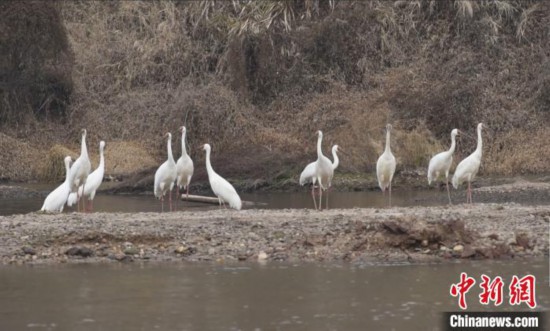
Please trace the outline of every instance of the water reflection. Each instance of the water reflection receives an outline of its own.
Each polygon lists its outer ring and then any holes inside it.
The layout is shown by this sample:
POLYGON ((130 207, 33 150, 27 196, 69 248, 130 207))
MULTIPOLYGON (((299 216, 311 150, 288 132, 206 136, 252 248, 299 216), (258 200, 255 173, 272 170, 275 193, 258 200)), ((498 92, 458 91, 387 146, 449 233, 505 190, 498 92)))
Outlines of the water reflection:
MULTIPOLYGON (((550 297, 547 281, 548 261, 529 262, 507 261, 414 266, 320 265, 311 264, 295 266, 275 264, 230 266, 211 264, 129 264, 5 267, 0 270, 0 330, 19 330, 29 328, 60 330, 364 330, 439 330, 440 312, 457 310, 456 299, 448 295, 450 284, 457 281, 462 270, 478 280, 483 272, 491 277, 502 276, 507 285, 512 275, 532 273, 537 276, 537 301, 540 309, 548 309, 550 297)), ((495 309, 479 305, 477 301, 478 289, 474 288, 467 298, 471 311, 495 309)), ((505 302, 498 310, 512 310, 505 302)))
MULTIPOLYGON (((99 192, 94 201, 94 210, 101 212, 161 212, 161 203, 151 195, 109 195, 99 192)), ((244 208, 276 209, 293 208, 313 208, 313 202, 308 188, 303 187, 301 192, 275 193, 240 193, 241 199, 257 203, 252 206, 245 204, 244 208)), ((397 188, 392 191, 392 205, 397 207, 418 206, 438 206, 447 205, 447 197, 446 192, 435 188, 428 190, 420 190, 397 188)), ((330 193, 330 208, 381 208, 387 206, 388 201, 378 189, 374 191, 346 192, 338 192, 334 191, 330 193)), ((42 184, 34 184, 23 186, 36 191, 43 192, 43 196, 39 196, 20 198, 0 198, 0 215, 6 215, 32 212, 40 209, 47 194, 55 186, 42 184)), ((474 193, 475 202, 514 202, 528 204, 546 204, 550 203, 546 195, 542 194, 529 195, 480 193, 474 193)), ((178 201, 178 210, 204 210, 219 208, 217 205, 178 201)), ((455 203, 461 203, 465 202, 464 190, 452 190, 452 198, 455 203)), ((77 208, 64 207, 69 213, 77 208)), ((166 200, 165 210, 169 207, 166 200)))
MULTIPOLYGON (((160 201, 149 195, 107 195, 99 193, 94 200, 94 211, 105 212, 150 212, 161 211, 160 201)), ((244 205, 244 208, 276 209, 293 208, 314 208, 311 196, 307 191, 302 192, 280 193, 259 193, 255 194, 245 193, 239 194, 243 200, 254 202, 258 204, 251 206, 244 205)), ((332 192, 330 196, 330 208, 374 207, 379 208, 387 206, 387 199, 378 191, 367 191, 363 192, 332 192)), ((432 191, 409 190, 392 192, 392 206, 411 206, 420 205, 429 206, 446 204, 446 196, 436 190, 432 191)), ((7 215, 32 212, 40 209, 43 203, 44 197, 28 197, 24 198, 0 198, 0 215, 7 215)), ((178 210, 206 210, 219 207, 218 206, 184 201, 178 201, 178 210)), ((70 212, 77 209, 65 206, 65 212, 70 212)), ((165 210, 169 207, 166 200, 165 210)))

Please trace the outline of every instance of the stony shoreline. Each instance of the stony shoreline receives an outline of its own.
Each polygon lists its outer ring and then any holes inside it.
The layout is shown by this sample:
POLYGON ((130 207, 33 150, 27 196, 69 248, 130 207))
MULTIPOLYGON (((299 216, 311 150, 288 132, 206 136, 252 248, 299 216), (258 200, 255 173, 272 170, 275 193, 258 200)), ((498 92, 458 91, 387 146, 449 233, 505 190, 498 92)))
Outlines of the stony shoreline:
POLYGON ((198 212, 152 213, 106 213, 80 214, 76 213, 51 215, 35 213, 0 217, 0 264, 51 264, 72 262, 187 261, 210 261, 223 262, 246 261, 286 261, 290 262, 343 261, 352 263, 403 262, 419 263, 452 261, 458 259, 518 259, 548 256, 549 238, 550 206, 528 206, 504 203, 445 206, 377 209, 337 209, 320 212, 306 209, 266 210, 218 210, 198 212))

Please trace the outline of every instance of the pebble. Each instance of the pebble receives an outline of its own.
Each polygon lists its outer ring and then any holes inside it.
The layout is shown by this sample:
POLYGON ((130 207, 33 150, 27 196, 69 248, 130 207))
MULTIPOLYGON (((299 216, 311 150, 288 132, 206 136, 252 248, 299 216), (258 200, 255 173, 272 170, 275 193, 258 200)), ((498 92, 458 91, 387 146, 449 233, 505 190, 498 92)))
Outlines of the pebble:
POLYGON ((36 250, 34 248, 27 246, 26 246, 22 248, 22 250, 25 254, 32 255, 36 255, 36 250))
POLYGON ((135 255, 139 254, 139 249, 133 246, 127 246, 123 251, 124 254, 129 255, 135 255))
POLYGON ((265 260, 269 257, 268 256, 264 251, 260 251, 258 255, 258 260, 261 261, 265 260))
POLYGON ((91 249, 84 247, 78 247, 74 246, 76 247, 72 247, 65 252, 66 255, 70 256, 74 256, 89 257, 93 255, 93 251, 91 249))
POLYGON ((457 245, 453 247, 453 252, 458 253, 462 253, 464 249, 464 246, 462 245, 457 245))

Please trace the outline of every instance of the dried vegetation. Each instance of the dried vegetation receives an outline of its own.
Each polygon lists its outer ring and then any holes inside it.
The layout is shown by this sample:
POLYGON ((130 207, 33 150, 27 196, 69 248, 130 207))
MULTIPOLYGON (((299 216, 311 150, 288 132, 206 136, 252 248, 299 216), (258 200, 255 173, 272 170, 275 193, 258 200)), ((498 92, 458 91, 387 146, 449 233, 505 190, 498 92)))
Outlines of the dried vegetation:
MULTIPOLYGON (((352 172, 372 171, 377 157, 383 147, 383 125, 391 121, 396 129, 392 144, 401 169, 424 167, 432 154, 448 146, 450 132, 455 126, 473 135, 476 122, 484 121, 493 131, 486 134, 484 174, 549 173, 548 153, 541 153, 547 145, 550 101, 550 2, 497 0, 473 1, 368 1, 302 0, 295 1, 203 0, 183 2, 161 1, 69 1, 53 6, 66 35, 52 51, 56 54, 68 54, 63 42, 66 37, 71 50, 70 65, 56 66, 62 74, 71 69, 71 104, 61 112, 62 122, 43 121, 37 126, 36 117, 29 119, 30 126, 4 125, 7 134, 40 146, 51 146, 53 141, 62 141, 76 147, 79 129, 87 126, 93 146, 101 139, 119 149, 108 156, 126 154, 110 171, 135 172, 157 165, 166 155, 164 133, 170 130, 176 137, 177 127, 187 125, 191 150, 199 165, 203 157, 198 147, 207 141, 213 145, 213 163, 225 176, 269 179, 297 175, 300 167, 315 157, 315 130, 324 129, 326 154, 330 145, 337 143, 348 153, 343 157, 342 170, 352 172), (124 151, 126 144, 136 148, 124 151)), ((467 155, 474 147, 475 141, 463 140, 457 158, 467 155)), ((179 156, 179 138, 172 141, 175 152, 179 156)), ((204 178, 203 167, 198 166, 197 179, 204 178)), ((2 117, 16 109, 3 107, 2 117)), ((30 174, 22 173, 9 178, 28 178, 30 174)))

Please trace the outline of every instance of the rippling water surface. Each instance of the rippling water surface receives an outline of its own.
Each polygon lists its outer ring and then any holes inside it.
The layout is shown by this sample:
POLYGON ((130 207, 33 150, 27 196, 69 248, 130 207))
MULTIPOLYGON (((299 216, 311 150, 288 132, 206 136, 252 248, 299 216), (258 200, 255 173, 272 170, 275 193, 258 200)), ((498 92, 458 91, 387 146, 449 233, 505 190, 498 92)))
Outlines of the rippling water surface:
MULTIPOLYGON (((279 330, 440 330, 441 312, 458 310, 457 299, 449 295, 450 284, 458 282, 461 271, 479 281, 466 298, 471 311, 495 309, 478 304, 480 274, 484 273, 492 277, 501 276, 508 285, 512 275, 534 274, 537 278, 537 301, 539 309, 546 310, 550 308, 550 297, 547 260, 533 262, 511 261, 492 262, 488 261, 435 265, 359 265, 307 264, 297 266, 277 263, 224 265, 214 264, 146 264, 116 264, 33 266, 14 266, 0 267, 0 330, 279 330)), ((498 310, 511 310, 505 293, 505 302, 498 310)))
MULTIPOLYGON (((150 212, 161 211, 161 203, 151 195, 108 195, 100 192, 96 196, 94 203, 94 210, 102 212, 150 212)), ((291 208, 313 208, 313 201, 308 189, 304 187, 302 192, 276 193, 240 193, 241 199, 255 203, 251 206, 246 204, 244 208, 278 209, 291 208)), ((330 195, 329 203, 331 208, 353 208, 360 207, 381 208, 387 206, 387 196, 383 195, 381 191, 341 192, 332 191, 330 195)), ((409 206, 439 206, 448 204, 446 192, 435 188, 431 190, 395 189, 392 193, 392 205, 404 207, 409 206)), ((26 185, 35 190, 42 192, 44 196, 39 196, 20 198, 0 198, 0 215, 7 215, 34 212, 40 209, 47 194, 53 189, 52 185, 26 185)), ((178 210, 206 210, 220 207, 215 205, 192 202, 178 202, 178 210)), ((517 201, 512 197, 503 199, 502 197, 493 196, 483 196, 484 202, 508 202, 517 201)), ((457 203, 465 202, 465 195, 458 191, 453 193, 453 200, 457 203)), ((72 207, 65 207, 66 212, 75 211, 72 207)), ((168 205, 165 201, 165 210, 168 210, 168 205)), ((541 201, 534 201, 535 204, 541 201)))

